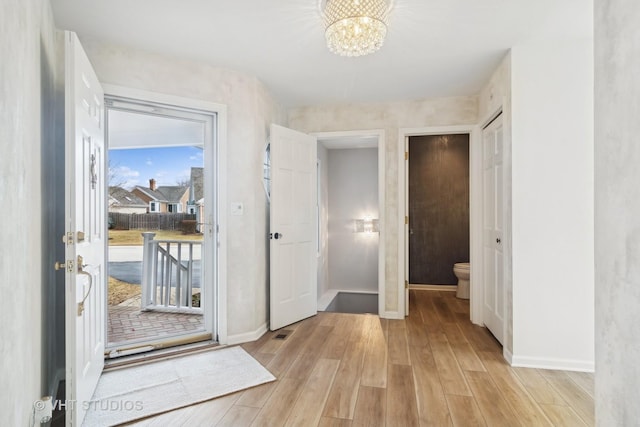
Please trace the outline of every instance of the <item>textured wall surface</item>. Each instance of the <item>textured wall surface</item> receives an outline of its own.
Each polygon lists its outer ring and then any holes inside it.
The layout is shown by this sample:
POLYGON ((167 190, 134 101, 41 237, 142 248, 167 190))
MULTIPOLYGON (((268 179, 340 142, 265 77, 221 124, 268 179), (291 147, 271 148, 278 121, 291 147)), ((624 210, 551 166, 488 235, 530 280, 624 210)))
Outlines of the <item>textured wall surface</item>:
POLYGON ((379 235, 375 233, 355 233, 354 220, 367 218, 378 219, 378 148, 364 148, 362 149, 336 149, 328 150, 328 227, 329 289, 369 291, 378 292, 378 253, 379 235))
POLYGON ((469 170, 469 134, 464 135, 434 135, 409 137, 409 177, 408 181, 409 201, 409 280, 411 284, 453 285, 458 283, 453 271, 453 264, 460 262, 469 262, 470 249, 469 170))
POLYGON ((385 137, 384 143, 386 179, 385 186, 385 241, 380 243, 385 245, 385 293, 385 308, 387 312, 396 312, 398 308, 398 226, 399 217, 398 194, 398 156, 404 142, 399 139, 399 128, 476 124, 477 120, 477 109, 478 103, 476 97, 453 97, 413 101, 367 104, 353 104, 296 108, 289 111, 289 127, 305 132, 317 132, 383 129, 385 137))
POLYGON ((101 82, 156 92, 219 103, 227 105, 228 117, 227 158, 227 197, 229 202, 239 202, 244 204, 244 215, 227 215, 227 271, 228 335, 238 335, 253 332, 266 322, 268 315, 268 205, 262 184, 263 156, 270 123, 284 124, 284 113, 259 81, 254 77, 228 70, 117 46, 106 45, 96 41, 83 39, 82 42, 101 82))
POLYGON ((0 289, 3 296, 3 307, 0 311, 0 354, 3 390, 0 406, 3 425, 29 426, 33 402, 50 391, 50 383, 60 362, 51 341, 45 335, 51 331, 48 317, 54 311, 51 288, 56 286, 51 280, 49 259, 56 254, 45 249, 51 229, 46 226, 47 216, 54 207, 46 204, 48 199, 43 195, 49 178, 41 167, 49 161, 56 135, 55 121, 57 57, 53 22, 48 0, 8 0, 3 2, 0 23, 0 129, 0 201, 5 208, 2 224, 2 243, 0 251, 0 289))
POLYGON ((596 423, 602 426, 626 426, 637 425, 640 418, 640 327, 640 222, 640 147, 638 143, 640 108, 640 56, 638 52, 640 3, 633 0, 596 0, 595 17, 595 118, 595 217, 596 243, 595 247, 596 273, 595 299, 596 303, 596 423))

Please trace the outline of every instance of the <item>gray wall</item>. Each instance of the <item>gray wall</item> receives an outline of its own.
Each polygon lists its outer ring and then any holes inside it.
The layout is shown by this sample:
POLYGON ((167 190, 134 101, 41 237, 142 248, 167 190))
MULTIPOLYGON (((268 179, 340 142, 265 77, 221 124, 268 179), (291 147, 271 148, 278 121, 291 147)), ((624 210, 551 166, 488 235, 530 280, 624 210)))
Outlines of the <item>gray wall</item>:
POLYGON ((441 135, 415 136, 409 138, 409 176, 408 180, 409 202, 409 281, 413 284, 457 284, 457 279, 452 270, 455 263, 462 262, 469 262, 470 247, 469 174, 469 134, 441 135))
POLYGON ((638 52, 640 4, 635 0, 604 0, 596 2, 595 15, 595 232, 596 370, 596 423, 602 426, 636 426, 640 417, 640 364, 640 258, 640 146, 637 141, 640 130, 640 87, 638 79, 640 72, 640 56, 638 52))
POLYGON ((378 218, 378 148, 367 148, 365 149, 333 149, 328 151, 328 224, 329 288, 343 290, 378 291, 378 255, 379 233, 355 233, 354 221, 365 217, 378 218))
POLYGON ((64 286, 52 271, 53 260, 61 254, 61 235, 56 223, 60 218, 60 208, 52 202, 60 193, 60 183, 64 172, 57 169, 62 158, 62 117, 59 110, 62 92, 56 36, 49 2, 44 0, 4 0, 0 20, 0 140, 0 202, 4 208, 3 213, 0 252, 0 292, 3 296, 3 306, 0 315, 0 358, 3 362, 1 378, 3 392, 0 407, 3 425, 28 425, 34 401, 54 390, 56 374, 61 370, 64 357, 64 324, 59 324, 61 317, 54 314, 62 312, 64 286))

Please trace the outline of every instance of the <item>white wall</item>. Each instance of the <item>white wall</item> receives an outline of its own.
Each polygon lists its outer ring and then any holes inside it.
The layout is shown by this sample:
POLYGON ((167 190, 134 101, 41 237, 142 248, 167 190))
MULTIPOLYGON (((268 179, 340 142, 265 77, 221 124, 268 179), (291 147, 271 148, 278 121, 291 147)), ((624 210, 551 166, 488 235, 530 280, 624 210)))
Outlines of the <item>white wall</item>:
POLYGON ((244 206, 244 216, 227 215, 227 271, 228 333, 231 341, 257 338, 266 325, 268 314, 268 207, 262 184, 263 154, 270 123, 285 124, 284 113, 261 83, 254 77, 229 70, 118 46, 106 45, 91 39, 80 39, 101 82, 161 93, 208 101, 227 105, 228 119, 227 158, 223 160, 227 168, 227 202, 241 202, 244 206))
POLYGON ((640 221, 640 146, 637 141, 640 130, 640 87, 638 79, 640 72, 640 56, 638 52, 640 4, 634 0, 604 0, 598 2, 595 11, 595 170, 596 290, 596 424, 603 426, 636 426, 640 417, 640 327, 640 221))
POLYGON ((514 47, 511 52, 512 88, 512 230, 513 258, 513 363, 518 365, 544 366, 563 369, 592 370, 594 366, 593 172, 593 41, 589 38, 553 37, 530 41, 514 47))
POLYGON ((49 2, 44 0, 8 0, 3 2, 0 20, 0 133, 0 201, 5 208, 3 212, 0 252, 0 292, 3 296, 3 306, 0 312, 0 358, 3 362, 0 375, 3 390, 0 406, 3 425, 28 425, 34 401, 53 390, 53 380, 64 356, 55 342, 55 321, 52 317, 56 310, 55 275, 51 274, 52 260, 57 250, 48 238, 56 231, 51 224, 56 212, 47 191, 55 181, 49 166, 60 131, 56 126, 56 115, 60 92, 56 39, 49 2))
POLYGON ((385 185, 385 211, 383 216, 386 223, 381 225, 385 227, 385 241, 381 242, 385 250, 385 311, 389 313, 398 312, 398 220, 399 216, 398 195, 398 154, 404 142, 399 140, 399 128, 474 124, 477 120, 477 109, 478 105, 476 97, 454 97, 400 102, 302 107, 289 110, 289 127, 308 133, 321 132, 379 129, 384 128, 384 140, 386 180, 385 185))
POLYGON ((328 149, 328 223, 329 289, 378 292, 378 253, 379 237, 378 233, 355 233, 354 220, 368 218, 379 219, 378 194, 378 148, 362 148, 358 149, 328 149))

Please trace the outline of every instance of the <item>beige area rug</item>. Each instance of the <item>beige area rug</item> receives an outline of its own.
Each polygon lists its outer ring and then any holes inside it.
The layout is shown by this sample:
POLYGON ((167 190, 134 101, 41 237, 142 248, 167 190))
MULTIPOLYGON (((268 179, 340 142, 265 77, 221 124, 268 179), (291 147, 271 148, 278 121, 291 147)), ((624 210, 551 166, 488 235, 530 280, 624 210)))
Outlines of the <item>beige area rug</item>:
POLYGON ((88 409, 83 426, 111 426, 187 406, 269 382, 274 381, 275 377, 240 347, 231 347, 223 349, 211 351, 103 373, 100 379, 92 400, 88 405, 88 409))

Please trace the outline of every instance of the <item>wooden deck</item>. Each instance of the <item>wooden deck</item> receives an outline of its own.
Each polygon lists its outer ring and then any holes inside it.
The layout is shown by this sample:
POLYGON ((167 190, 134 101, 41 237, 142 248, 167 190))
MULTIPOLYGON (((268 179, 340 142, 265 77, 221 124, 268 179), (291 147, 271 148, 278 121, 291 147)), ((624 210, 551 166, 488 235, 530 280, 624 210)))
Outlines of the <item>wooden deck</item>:
POLYGON ((108 316, 107 339, 108 345, 136 340, 151 339, 159 339, 204 329, 202 314, 190 314, 150 311, 140 311, 140 304, 136 305, 121 305, 108 307, 108 316))

